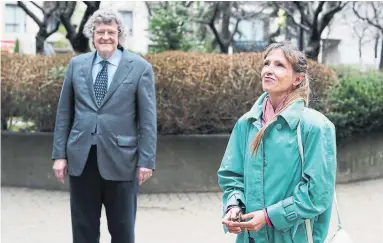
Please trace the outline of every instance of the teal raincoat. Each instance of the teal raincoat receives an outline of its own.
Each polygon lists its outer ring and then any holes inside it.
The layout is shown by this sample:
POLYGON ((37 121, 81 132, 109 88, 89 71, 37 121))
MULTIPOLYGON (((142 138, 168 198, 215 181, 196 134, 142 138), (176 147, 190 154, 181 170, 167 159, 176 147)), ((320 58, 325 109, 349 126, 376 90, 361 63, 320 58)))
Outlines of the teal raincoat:
MULTIPOLYGON (((243 115, 236 123, 231 134, 218 174, 218 183, 223 192, 224 216, 228 205, 243 205, 244 213, 248 213, 266 208, 273 227, 266 225, 257 232, 250 232, 250 236, 258 243, 307 243, 307 238, 304 220, 310 219, 315 243, 322 243, 326 239, 330 221, 336 176, 336 138, 334 125, 322 114, 312 109, 305 107, 303 101, 298 101, 288 106, 267 129, 256 153, 251 155, 250 145, 261 128, 262 102, 268 93, 264 93, 257 101, 249 112, 243 115), (300 120, 302 140, 304 151, 303 177, 296 130, 300 120)), ((248 242, 248 235, 246 231, 237 236, 236 243, 243 243, 248 242)), ((228 230, 224 227, 225 233, 228 230)))

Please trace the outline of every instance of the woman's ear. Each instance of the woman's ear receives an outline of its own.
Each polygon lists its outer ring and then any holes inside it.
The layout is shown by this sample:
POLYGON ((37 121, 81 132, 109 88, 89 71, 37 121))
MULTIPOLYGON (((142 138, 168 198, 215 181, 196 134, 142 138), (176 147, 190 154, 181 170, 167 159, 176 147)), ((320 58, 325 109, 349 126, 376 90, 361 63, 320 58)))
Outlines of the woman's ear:
POLYGON ((297 76, 296 76, 294 81, 293 84, 295 86, 296 86, 300 85, 302 81, 303 81, 305 77, 303 75, 299 75, 297 76))

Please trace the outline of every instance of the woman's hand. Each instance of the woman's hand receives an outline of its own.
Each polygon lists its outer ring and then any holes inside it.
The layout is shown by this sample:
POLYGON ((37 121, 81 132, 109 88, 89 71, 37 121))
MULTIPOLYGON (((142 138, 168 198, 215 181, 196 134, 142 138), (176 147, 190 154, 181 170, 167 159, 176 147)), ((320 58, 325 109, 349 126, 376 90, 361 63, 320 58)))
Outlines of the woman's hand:
POLYGON ((238 234, 241 233, 242 230, 241 229, 239 226, 231 226, 231 222, 232 223, 237 220, 237 216, 241 209, 240 207, 233 207, 228 211, 226 215, 222 221, 222 224, 225 224, 227 228, 230 233, 238 234))
POLYGON ((246 222, 230 222, 230 227, 235 228, 235 227, 240 228, 245 228, 250 232, 258 232, 267 222, 265 216, 266 216, 264 211, 262 210, 258 210, 260 211, 250 212, 252 213, 242 215, 241 220, 245 221, 246 220, 250 219, 250 221, 246 222))

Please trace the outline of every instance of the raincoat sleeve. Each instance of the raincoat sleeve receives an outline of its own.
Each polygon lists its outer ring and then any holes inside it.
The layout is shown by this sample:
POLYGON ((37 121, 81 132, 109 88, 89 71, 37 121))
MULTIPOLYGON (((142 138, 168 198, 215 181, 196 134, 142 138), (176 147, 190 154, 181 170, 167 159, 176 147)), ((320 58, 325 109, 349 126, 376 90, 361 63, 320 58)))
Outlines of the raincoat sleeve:
POLYGON ((246 138, 245 134, 242 131, 239 122, 237 122, 234 127, 232 132, 218 172, 218 184, 223 192, 223 215, 225 215, 226 210, 228 206, 234 205, 238 205, 244 208, 245 199, 244 192, 244 168, 243 164, 245 147, 244 142, 246 138))
POLYGON ((334 125, 329 121, 320 124, 312 125, 309 129, 306 141, 304 141, 304 133, 302 133, 304 156, 303 175, 301 180, 294 189, 293 195, 267 208, 268 215, 274 227, 278 230, 285 231, 293 227, 294 233, 301 222, 302 223, 306 219, 310 219, 321 214, 329 208, 332 204, 334 194, 336 175, 336 138, 334 125))

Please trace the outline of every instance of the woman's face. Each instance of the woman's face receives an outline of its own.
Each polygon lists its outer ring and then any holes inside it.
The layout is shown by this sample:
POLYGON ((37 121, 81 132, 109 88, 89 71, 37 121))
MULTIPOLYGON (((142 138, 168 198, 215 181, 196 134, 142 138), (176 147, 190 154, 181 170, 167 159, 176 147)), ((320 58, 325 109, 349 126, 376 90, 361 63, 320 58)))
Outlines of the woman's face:
POLYGON ((279 95, 284 94, 292 90, 294 85, 298 85, 303 79, 303 76, 298 76, 294 71, 290 62, 289 62, 281 49, 275 49, 270 52, 267 56, 264 61, 264 65, 261 73, 262 81, 262 86, 264 91, 272 95, 279 95))

